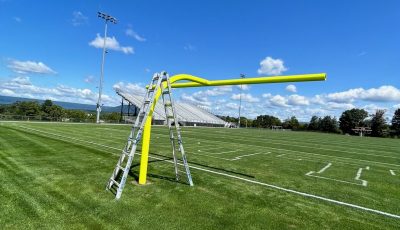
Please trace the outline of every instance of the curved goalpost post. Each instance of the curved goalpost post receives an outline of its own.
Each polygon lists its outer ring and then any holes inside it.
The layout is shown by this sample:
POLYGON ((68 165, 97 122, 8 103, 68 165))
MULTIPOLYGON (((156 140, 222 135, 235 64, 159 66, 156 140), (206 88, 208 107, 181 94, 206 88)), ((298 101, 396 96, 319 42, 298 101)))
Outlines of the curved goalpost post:
MULTIPOLYGON (((278 83, 295 82, 318 81, 322 81, 326 80, 326 73, 319 73, 315 74, 292 75, 288 76, 277 76, 265 77, 245 78, 234 79, 220 80, 209 80, 191 75, 187 74, 181 74, 175 75, 170 78, 170 83, 172 88, 204 87, 211 86, 226 86, 231 85, 254 84, 263 84, 278 83), (180 81, 186 81, 184 82, 178 82, 180 81)), ((161 95, 161 89, 158 89, 155 93, 154 100, 150 109, 144 128, 142 140, 142 146, 140 163, 139 180, 140 185, 146 184, 149 153, 152 123, 152 116, 156 105, 158 100, 161 95)), ((161 87, 165 88, 167 87, 167 83, 163 82, 161 87)))

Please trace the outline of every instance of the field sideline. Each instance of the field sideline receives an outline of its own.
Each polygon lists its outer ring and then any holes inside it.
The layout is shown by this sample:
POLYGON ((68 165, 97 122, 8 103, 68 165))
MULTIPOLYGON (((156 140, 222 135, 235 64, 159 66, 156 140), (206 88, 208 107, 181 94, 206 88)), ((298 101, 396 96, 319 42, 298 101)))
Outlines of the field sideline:
POLYGON ((1 194, 0 225, 9 228, 53 228, 59 226, 66 228, 92 228, 139 227, 157 229, 173 228, 186 229, 214 229, 218 228, 243 229, 277 228, 338 229, 373 229, 377 228, 396 229, 400 224, 400 139, 365 138, 319 133, 245 129, 197 128, 183 127, 182 134, 195 186, 191 187, 175 181, 171 161, 171 153, 162 146, 169 146, 167 128, 153 126, 148 185, 139 186, 134 182, 138 175, 138 160, 140 156, 136 155, 131 173, 121 199, 116 202, 112 193, 105 191, 105 185, 116 163, 130 129, 129 125, 111 125, 11 122, 0 122, 0 156, 1 194))

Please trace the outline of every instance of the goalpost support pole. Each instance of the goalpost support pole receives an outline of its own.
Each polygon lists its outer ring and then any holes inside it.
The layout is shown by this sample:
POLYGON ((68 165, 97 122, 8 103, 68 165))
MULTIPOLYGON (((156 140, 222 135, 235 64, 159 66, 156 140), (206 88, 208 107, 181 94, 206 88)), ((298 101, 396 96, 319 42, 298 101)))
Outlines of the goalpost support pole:
MULTIPOLYGON (((173 76, 170 79, 172 89, 173 88, 203 87, 208 86, 224 86, 231 85, 254 84, 282 83, 289 82, 321 81, 326 80, 326 73, 319 73, 317 74, 305 74, 301 75, 281 76, 262 77, 250 78, 231 79, 223 80, 212 80, 212 81, 191 75, 185 74, 181 74, 173 76), (182 80, 186 80, 189 82, 178 83, 174 83, 182 80)), ((152 107, 148 116, 146 122, 143 133, 140 165, 139 176, 139 184, 146 184, 149 152, 151 132, 152 120, 152 116, 159 97, 161 94, 161 90, 157 90, 152 107)), ((166 87, 165 81, 161 87, 166 87)))

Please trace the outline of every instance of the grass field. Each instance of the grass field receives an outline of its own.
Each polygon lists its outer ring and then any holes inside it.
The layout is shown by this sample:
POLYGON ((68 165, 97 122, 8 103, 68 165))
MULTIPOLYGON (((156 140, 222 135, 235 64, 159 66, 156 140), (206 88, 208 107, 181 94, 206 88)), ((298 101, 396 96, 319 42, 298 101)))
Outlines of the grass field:
POLYGON ((293 228, 308 229, 400 229, 400 139, 361 138, 350 136, 303 132, 210 128, 183 128, 183 138, 195 186, 191 187, 175 181, 171 153, 161 147, 169 144, 167 129, 163 127, 153 127, 148 184, 141 187, 135 184, 138 173, 140 156, 136 155, 130 175, 121 199, 116 201, 113 194, 104 188, 112 172, 130 129, 129 125, 112 125, 5 122, 0 124, 0 227, 5 228, 107 228, 182 229, 289 229, 293 228))

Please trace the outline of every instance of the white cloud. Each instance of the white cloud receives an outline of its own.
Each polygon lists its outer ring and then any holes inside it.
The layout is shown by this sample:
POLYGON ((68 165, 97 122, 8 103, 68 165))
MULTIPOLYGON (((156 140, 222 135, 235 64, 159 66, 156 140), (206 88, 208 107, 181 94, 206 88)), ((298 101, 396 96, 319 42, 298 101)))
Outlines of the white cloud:
POLYGON ((233 94, 231 97, 231 99, 235 100, 239 100, 241 98, 242 101, 245 101, 251 103, 259 102, 260 100, 259 98, 255 97, 250 94, 247 94, 244 93, 240 94, 233 94))
POLYGON ((346 110, 351 109, 356 107, 353 104, 349 103, 343 103, 331 102, 327 102, 324 107, 329 110, 346 110))
POLYGON ((238 88, 242 90, 246 91, 250 89, 250 86, 246 84, 242 85, 237 85, 238 88))
MULTIPOLYGON (((134 52, 134 51, 133 47, 129 46, 121 46, 114 36, 112 37, 107 37, 106 40, 106 49, 114 50, 116 51, 120 51, 126 54, 133 54, 134 52)), ((104 42, 104 38, 97 34, 95 39, 88 44, 96 48, 103 48, 104 42)))
POLYGON ((191 44, 187 44, 184 46, 184 50, 189 51, 196 51, 196 47, 191 44))
POLYGON ((95 80, 93 75, 91 75, 87 76, 84 80, 84 82, 92 84, 92 82, 93 84, 95 80))
MULTIPOLYGON (((95 104, 97 100, 98 94, 89 89, 85 88, 76 88, 63 85, 59 85, 55 87, 45 87, 33 85, 30 81, 29 77, 19 77, 0 83, 0 94, 5 95, 39 99, 49 99, 68 102, 90 104, 95 104)), ((103 93, 102 99, 105 105, 119 105, 119 100, 116 96, 112 97, 103 93)))
POLYGON ((308 99, 306 97, 294 94, 295 95, 290 95, 288 99, 288 104, 291 105, 300 105, 305 106, 310 104, 308 99))
POLYGON ((271 57, 267 57, 260 62, 260 67, 257 72, 258 72, 258 74, 277 75, 278 75, 286 71, 287 69, 284 65, 284 64, 283 60, 279 59, 274 59, 271 57))
POLYGON ((203 98, 196 98, 190 95, 183 93, 181 96, 181 100, 186 101, 184 102, 189 102, 194 104, 204 106, 209 106, 209 108, 212 104, 213 103, 207 100, 209 99, 205 97, 203 98))
POLYGON ((275 106, 282 107, 288 107, 287 102, 289 101, 286 98, 280 95, 276 95, 271 97, 270 96, 269 101, 270 103, 275 106))
POLYGON ((15 94, 12 90, 6 89, 0 89, 0 95, 7 96, 15 96, 15 94))
POLYGON ((193 96, 196 98, 203 98, 209 96, 218 96, 226 94, 232 91, 232 87, 230 86, 220 86, 218 87, 214 87, 214 88, 202 91, 200 91, 193 93, 193 96))
POLYGON ((227 103, 226 106, 227 108, 235 110, 238 110, 239 106, 238 104, 234 103, 230 102, 232 103, 227 103))
POLYGON ((72 25, 74 26, 87 25, 88 23, 88 17, 83 14, 82 12, 78 11, 74 11, 72 14, 73 17, 71 21, 72 25))
POLYGON ((113 89, 116 90, 121 90, 121 91, 133 94, 140 95, 144 95, 146 92, 146 87, 141 84, 134 83, 130 83, 118 82, 113 85, 113 89))
POLYGON ((147 40, 145 38, 141 36, 131 28, 129 28, 125 30, 125 33, 126 35, 135 39, 138 41, 143 42, 147 40))
POLYGON ((297 89, 295 85, 291 84, 286 87, 286 91, 294 93, 298 92, 297 91, 297 89))
POLYGON ((335 102, 344 102, 348 103, 352 102, 357 99, 362 100, 368 101, 383 102, 396 101, 400 101, 400 90, 393 86, 389 85, 385 85, 378 88, 374 88, 366 89, 360 88, 350 89, 346 91, 334 93, 331 93, 326 96, 327 100, 335 102))
POLYGON ((22 22, 22 19, 19 17, 13 17, 14 20, 18 23, 22 22))
POLYGON ((25 61, 11 60, 7 66, 9 68, 15 72, 21 74, 27 74, 31 73, 42 74, 56 74, 56 72, 42 62, 29 61, 25 61))
POLYGON ((397 109, 400 108, 400 104, 397 104, 392 106, 393 109, 397 109))

